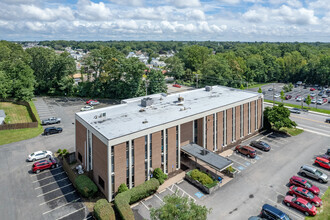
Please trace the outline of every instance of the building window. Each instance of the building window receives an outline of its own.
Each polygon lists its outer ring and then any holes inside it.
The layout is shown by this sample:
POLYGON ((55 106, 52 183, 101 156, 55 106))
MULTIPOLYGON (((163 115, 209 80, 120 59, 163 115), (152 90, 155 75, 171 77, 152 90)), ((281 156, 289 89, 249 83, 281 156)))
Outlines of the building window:
POLYGON ((244 135, 244 113, 243 115, 244 111, 243 112, 244 108, 244 105, 241 105, 240 110, 241 111, 240 114, 241 112, 240 117, 240 137, 242 138, 244 135))
POLYGON ((134 187, 134 158, 135 154, 134 147, 134 140, 132 140, 131 156, 131 160, 132 164, 131 165, 132 179, 132 187, 134 187))
POLYGON ((99 175, 98 177, 98 182, 102 189, 104 189, 104 181, 99 175))
POLYGON ((145 160, 149 159, 148 158, 148 140, 147 142, 148 137, 146 134, 145 139, 145 160))
POLYGON ((126 145, 126 185, 129 186, 129 143, 127 140, 126 145))
POLYGON ((150 160, 149 164, 150 162, 150 167, 152 167, 152 134, 150 134, 150 142, 149 149, 150 147, 149 152, 150 150, 149 157, 150 155, 149 162, 150 160))
POLYGON ((193 124, 194 122, 194 143, 197 143, 198 139, 198 121, 196 120, 194 120, 193 124))
POLYGON ((162 129, 161 134, 161 168, 164 173, 164 132, 162 129))
POLYGON ((114 146, 111 146, 111 165, 112 169, 111 169, 113 173, 114 171, 114 167, 115 169, 114 164, 115 164, 114 161, 115 160, 114 153, 114 146))
POLYGON ((129 170, 127 166, 126 173, 126 184, 129 188, 129 170))
POLYGON ((81 163, 82 161, 82 156, 78 151, 78 158, 81 163))
POLYGON ((132 187, 136 186, 134 184, 135 180, 134 182, 134 175, 135 177, 134 172, 134 167, 132 167, 132 187))
POLYGON ((112 187, 111 185, 112 191, 112 198, 116 197, 115 196, 115 183, 114 185, 115 181, 115 175, 112 175, 111 178, 111 183, 112 187))
POLYGON ((213 114, 213 149, 215 152, 216 148, 216 143, 215 139, 216 135, 216 114, 213 114))
POLYGON ((166 141, 165 145, 166 143, 165 149, 166 147, 166 158, 164 166, 164 173, 168 172, 167 171, 168 159, 168 129, 166 129, 166 141))
POLYGON ((236 119, 235 115, 236 111, 235 107, 233 108, 232 109, 232 142, 236 141, 235 140, 235 135, 236 123, 236 119))

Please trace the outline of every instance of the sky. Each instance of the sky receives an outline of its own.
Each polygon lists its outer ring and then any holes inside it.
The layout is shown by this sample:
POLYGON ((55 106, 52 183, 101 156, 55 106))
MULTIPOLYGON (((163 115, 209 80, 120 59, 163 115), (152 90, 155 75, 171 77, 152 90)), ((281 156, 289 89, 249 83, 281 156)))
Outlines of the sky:
POLYGON ((237 41, 252 42, 256 41, 279 42, 330 42, 330 0, 158 0, 29 0, 0 0, 0 39, 14 41, 66 40, 87 40, 91 41, 98 40, 143 40, 158 41, 162 40, 187 41, 237 41))

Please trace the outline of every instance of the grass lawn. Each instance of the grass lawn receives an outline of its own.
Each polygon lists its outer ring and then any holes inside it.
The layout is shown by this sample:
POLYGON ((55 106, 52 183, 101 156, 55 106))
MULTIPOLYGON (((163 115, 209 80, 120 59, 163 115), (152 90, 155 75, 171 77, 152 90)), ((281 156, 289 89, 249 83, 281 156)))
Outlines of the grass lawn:
POLYGON ((283 131, 291 135, 291 136, 295 136, 301 134, 304 130, 296 128, 281 128, 280 131, 283 131))
MULTIPOLYGON (((1 130, 0 133, 0 145, 2 145, 27 139, 29 139, 35 137, 39 135, 43 132, 43 128, 42 128, 38 114, 34 105, 32 101, 29 102, 33 112, 35 115, 39 123, 37 128, 14 129, 10 130, 1 130)), ((30 119, 32 121, 30 117, 28 115, 28 113, 25 106, 24 106, 26 111, 25 116, 22 116, 23 118, 29 117, 30 119)), ((16 112, 16 109, 15 111, 12 112, 16 112)))
POLYGON ((30 117, 26 106, 22 105, 14 104, 10 102, 0 102, 0 109, 4 110, 6 115, 5 122, 8 124, 21 123, 25 123, 32 122, 32 121, 31 117, 30 117))
MULTIPOLYGON (((330 114, 330 110, 316 108, 314 107, 308 107, 304 106, 303 108, 308 110, 317 112, 321 113, 330 114)), ((292 104, 288 103, 283 103, 284 105, 285 106, 299 108, 300 110, 301 106, 301 105, 292 104)), ((264 100, 264 101, 269 103, 273 103, 273 101, 271 100, 264 100)), ((281 102, 275 101, 275 104, 279 104, 283 102, 281 102)))
POLYGON ((330 218, 330 188, 328 188, 324 195, 323 194, 322 199, 321 197, 323 203, 322 207, 317 208, 318 212, 316 216, 312 217, 307 217, 304 219, 308 220, 312 219, 317 220, 329 220, 330 218))

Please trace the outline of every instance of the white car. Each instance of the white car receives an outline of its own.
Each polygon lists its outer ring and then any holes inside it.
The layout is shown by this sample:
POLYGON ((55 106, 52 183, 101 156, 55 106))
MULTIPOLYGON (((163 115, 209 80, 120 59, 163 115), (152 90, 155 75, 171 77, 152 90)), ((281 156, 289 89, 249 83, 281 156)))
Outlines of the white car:
POLYGON ((328 98, 328 95, 324 93, 322 96, 322 98, 328 98))
POLYGON ((94 109, 94 107, 92 106, 85 106, 83 107, 82 107, 80 111, 86 111, 94 109))
POLYGON ((316 99, 312 99, 311 102, 311 104, 315 104, 316 103, 316 99))
POLYGON ((89 106, 90 105, 92 106, 97 105, 101 103, 98 101, 93 101, 89 102, 89 106))
POLYGON ((280 97, 280 94, 277 93, 273 96, 276 98, 280 97))
POLYGON ((302 101, 304 99, 300 96, 298 97, 297 97, 296 101, 302 101))
POLYGON ((318 105, 322 105, 323 103, 323 99, 318 99, 317 102, 318 105))
POLYGON ((312 97, 316 96, 316 94, 314 93, 310 93, 311 98, 312 97))
POLYGON ((34 161, 45 158, 49 158, 53 156, 53 153, 50 151, 37 151, 33 153, 29 155, 28 154, 28 159, 26 160, 30 161, 34 161))

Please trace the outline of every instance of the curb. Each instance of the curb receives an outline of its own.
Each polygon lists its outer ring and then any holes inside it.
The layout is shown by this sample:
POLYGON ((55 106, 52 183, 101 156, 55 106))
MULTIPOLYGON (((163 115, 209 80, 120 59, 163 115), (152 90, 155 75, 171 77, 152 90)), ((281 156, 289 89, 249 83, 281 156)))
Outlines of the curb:
MULTIPOLYGON (((325 113, 321 113, 313 111, 308 111, 308 113, 314 114, 318 115, 325 116, 329 117, 330 115, 325 113)), ((264 105, 268 105, 272 106, 273 104, 272 103, 264 102, 264 105)), ((289 109, 294 108, 294 107, 285 106, 285 105, 283 106, 289 109)))

